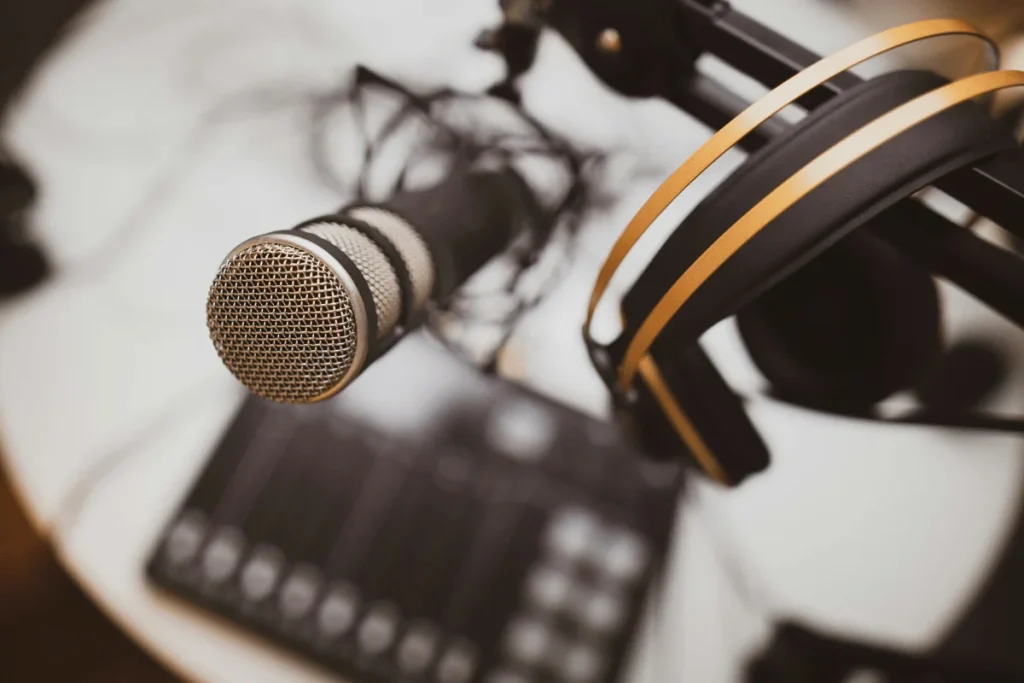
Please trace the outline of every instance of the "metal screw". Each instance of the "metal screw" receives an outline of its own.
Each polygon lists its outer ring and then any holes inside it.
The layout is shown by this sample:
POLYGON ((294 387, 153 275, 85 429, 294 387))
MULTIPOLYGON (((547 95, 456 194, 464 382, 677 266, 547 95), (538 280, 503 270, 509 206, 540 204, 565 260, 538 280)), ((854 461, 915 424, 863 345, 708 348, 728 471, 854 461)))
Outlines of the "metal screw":
POLYGON ((615 28, 607 28, 600 33, 597 42, 598 48, 603 52, 613 54, 621 52, 622 48, 622 39, 620 34, 615 28))

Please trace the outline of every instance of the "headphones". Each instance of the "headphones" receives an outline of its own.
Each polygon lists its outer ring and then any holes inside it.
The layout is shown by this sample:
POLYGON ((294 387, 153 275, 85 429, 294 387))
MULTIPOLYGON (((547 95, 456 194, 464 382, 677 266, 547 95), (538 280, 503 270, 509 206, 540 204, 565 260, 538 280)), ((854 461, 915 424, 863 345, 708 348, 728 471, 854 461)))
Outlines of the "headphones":
MULTIPOLYGON (((731 486, 769 465, 769 453, 741 403, 697 343, 702 334, 721 319, 738 314, 738 328, 751 356, 780 398, 822 410, 871 417, 875 404, 900 389, 937 384, 935 369, 943 363, 940 305, 933 277, 876 236, 915 217, 911 194, 957 170, 1019 145, 1011 126, 990 116, 982 98, 1000 90, 1024 86, 1024 71, 990 71, 950 82, 928 71, 898 71, 867 80, 835 96, 749 158, 682 221, 620 303, 624 332, 608 346, 595 342, 590 331, 595 310, 620 264, 657 217, 705 170, 745 136, 814 89, 864 61, 898 47, 937 36, 968 35, 983 41, 998 64, 996 45, 973 27, 957 20, 930 20, 890 29, 825 58, 780 85, 717 132, 652 194, 617 240, 600 271, 589 303, 584 332, 591 358, 612 392, 620 413, 649 453, 657 457, 678 457, 680 449, 712 479, 731 486)), ((999 361, 970 345, 945 355, 950 362, 998 375, 999 361)), ((953 418, 945 413, 926 423, 1003 427, 953 418)))

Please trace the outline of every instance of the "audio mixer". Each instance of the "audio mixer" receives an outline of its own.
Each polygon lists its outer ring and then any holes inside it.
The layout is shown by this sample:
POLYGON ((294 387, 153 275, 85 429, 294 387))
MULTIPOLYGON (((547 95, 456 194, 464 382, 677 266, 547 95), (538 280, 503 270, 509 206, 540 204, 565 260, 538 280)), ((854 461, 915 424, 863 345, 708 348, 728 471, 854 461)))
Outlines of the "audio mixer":
POLYGON ((155 548, 149 567, 150 579, 164 588, 331 667, 353 683, 412 681, 444 683, 603 683, 619 680, 639 619, 667 551, 683 477, 680 465, 644 461, 615 426, 579 414, 503 380, 483 377, 434 349, 435 362, 420 363, 411 375, 401 353, 390 354, 339 399, 309 406, 280 405, 252 397, 246 401, 155 548), (401 378, 427 390, 431 418, 414 430, 389 427, 388 417, 367 418, 361 385, 397 390, 390 380, 401 378))

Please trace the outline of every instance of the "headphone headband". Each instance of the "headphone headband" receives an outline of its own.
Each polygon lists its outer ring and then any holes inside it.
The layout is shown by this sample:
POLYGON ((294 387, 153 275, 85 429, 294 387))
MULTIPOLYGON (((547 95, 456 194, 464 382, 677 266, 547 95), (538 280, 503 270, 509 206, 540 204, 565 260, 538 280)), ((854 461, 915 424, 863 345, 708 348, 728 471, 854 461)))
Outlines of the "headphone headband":
POLYGON ((867 154, 915 126, 947 110, 985 94, 1013 87, 1024 86, 1024 71, 1000 71, 975 75, 929 92, 895 109, 866 125, 823 153, 779 186, 727 230, 695 261, 683 273, 647 316, 628 345, 619 373, 619 385, 624 391, 631 385, 641 362, 664 327, 692 294, 729 258, 764 227, 816 188, 867 154))
POLYGON ((998 65, 998 48, 991 39, 966 22, 953 19, 936 19, 917 22, 890 29, 858 42, 817 62, 780 85, 763 98, 753 104, 714 135, 656 190, 631 220, 612 248, 600 270, 590 300, 584 327, 584 337, 591 342, 590 329, 593 315, 615 272, 638 241, 658 217, 694 180, 737 143, 784 108, 812 90, 852 67, 899 47, 938 36, 967 35, 981 39, 988 47, 993 68, 998 65))

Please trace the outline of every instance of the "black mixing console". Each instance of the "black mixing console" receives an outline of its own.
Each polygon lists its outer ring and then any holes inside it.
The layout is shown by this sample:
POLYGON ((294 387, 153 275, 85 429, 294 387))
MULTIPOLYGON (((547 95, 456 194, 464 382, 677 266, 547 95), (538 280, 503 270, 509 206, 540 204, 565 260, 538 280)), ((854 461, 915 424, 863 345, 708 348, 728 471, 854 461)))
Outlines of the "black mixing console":
MULTIPOLYGON (((579 414, 506 382, 482 378, 462 367, 472 392, 439 389, 431 394, 431 428, 405 434, 346 409, 345 400, 297 408, 248 399, 154 550, 148 573, 156 584, 322 662, 353 683, 602 683, 618 681, 648 595, 668 548, 683 474, 678 465, 644 462, 616 428, 579 414)), ((439 363, 435 371, 452 383, 453 363, 439 363)), ((407 381, 432 382, 422 368, 407 381)), ((358 384, 384 380, 376 370, 358 384)))

